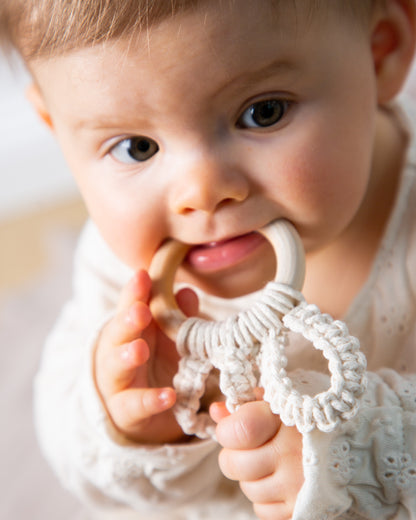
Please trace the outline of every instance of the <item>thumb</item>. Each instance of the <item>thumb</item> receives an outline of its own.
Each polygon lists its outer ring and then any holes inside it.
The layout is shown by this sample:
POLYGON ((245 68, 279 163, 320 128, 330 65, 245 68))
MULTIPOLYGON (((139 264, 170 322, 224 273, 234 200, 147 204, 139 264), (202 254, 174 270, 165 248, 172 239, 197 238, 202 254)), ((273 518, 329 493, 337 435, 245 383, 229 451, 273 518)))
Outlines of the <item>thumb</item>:
POLYGON ((188 288, 181 289, 175 296, 177 303, 180 308, 186 316, 197 316, 199 308, 199 303, 198 298, 196 294, 192 289, 188 288))

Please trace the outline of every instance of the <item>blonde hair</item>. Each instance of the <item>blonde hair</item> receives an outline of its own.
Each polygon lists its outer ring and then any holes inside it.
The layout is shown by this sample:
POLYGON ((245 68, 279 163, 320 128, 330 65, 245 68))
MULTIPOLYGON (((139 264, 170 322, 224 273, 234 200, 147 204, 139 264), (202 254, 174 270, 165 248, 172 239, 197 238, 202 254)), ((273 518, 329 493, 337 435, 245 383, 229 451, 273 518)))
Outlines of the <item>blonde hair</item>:
MULTIPOLYGON (((74 49, 103 42, 110 39, 124 37, 148 27, 209 0, 1 0, 0 9, 0 40, 3 45, 16 48, 27 62, 39 58, 61 54, 74 49)), ((309 9, 312 16, 323 7, 336 6, 340 9, 341 16, 351 13, 360 18, 371 11, 372 4, 380 0, 309 0, 309 9)), ((238 2, 238 0, 218 0, 226 2, 238 2)), ((298 0, 283 0, 296 4, 298 0)), ((272 3, 278 4, 281 0, 271 0, 272 3)))
POLYGON ((65 52, 80 47, 97 44, 113 38, 118 38, 156 23, 198 4, 204 0, 64 0, 3 0, 0 9, 0 34, 4 44, 14 46, 27 61, 46 56, 65 52))

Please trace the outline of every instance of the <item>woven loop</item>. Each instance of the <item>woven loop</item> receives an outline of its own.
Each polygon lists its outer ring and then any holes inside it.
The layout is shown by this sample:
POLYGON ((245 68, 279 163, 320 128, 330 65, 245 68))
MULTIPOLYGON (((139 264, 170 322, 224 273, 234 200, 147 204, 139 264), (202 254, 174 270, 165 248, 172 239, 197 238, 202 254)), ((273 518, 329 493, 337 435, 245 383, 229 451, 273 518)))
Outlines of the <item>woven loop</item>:
POLYGON ((345 324, 321 313, 316 306, 307 304, 300 293, 283 284, 270 282, 263 292, 262 298, 251 308, 221 322, 213 322, 192 317, 183 323, 177 337, 179 351, 182 357, 174 383, 178 397, 175 412, 178 421, 185 433, 194 434, 202 438, 213 436, 215 427, 206 412, 199 412, 200 400, 204 392, 206 380, 214 366, 220 372, 220 389, 226 397, 227 408, 231 411, 245 402, 255 399, 254 390, 258 385, 264 388, 264 400, 269 403, 273 412, 280 415, 283 422, 288 425, 295 425, 301 433, 309 432, 315 427, 325 432, 332 431, 342 420, 347 420, 356 414, 360 396, 364 393, 366 361, 359 349, 359 341, 349 334, 345 324), (287 359, 285 355, 288 331, 302 334, 327 359, 331 378, 330 389, 313 396, 299 394, 286 371, 287 359))
POLYGON ((257 359, 262 341, 268 336, 271 329, 280 334, 283 326, 281 318, 303 299, 301 293, 284 284, 276 282, 269 282, 263 291, 260 300, 249 309, 244 310, 223 321, 217 322, 196 318, 189 318, 180 326, 177 337, 177 348, 181 358, 178 372, 174 379, 174 386, 177 392, 177 404, 174 409, 178 422, 186 434, 194 434, 202 438, 208 438, 206 413, 198 413, 201 398, 204 392, 206 379, 213 368, 218 369, 220 374, 220 390, 226 397, 226 405, 231 412, 244 402, 255 399, 254 390, 258 385, 259 379, 257 359), (194 417, 195 414, 201 415, 200 419, 194 417), (190 413, 183 410, 190 409, 190 413))
POLYGON ((301 334, 312 343, 315 348, 322 351, 323 355, 327 360, 331 378, 330 389, 314 396, 302 395, 294 389, 293 385, 284 368, 285 360, 279 338, 272 338, 265 342, 262 347, 261 384, 265 390, 264 399, 269 402, 273 412, 279 415, 286 425, 295 425, 302 434, 308 432, 316 427, 322 431, 332 431, 343 420, 348 420, 356 414, 359 404, 359 399, 365 390, 366 382, 366 361, 364 356, 359 350, 359 341, 354 337, 349 335, 346 325, 342 322, 333 320, 329 315, 320 313, 318 307, 303 302, 284 316, 283 322, 286 329, 301 334), (280 355, 276 355, 276 347, 280 349, 280 355))

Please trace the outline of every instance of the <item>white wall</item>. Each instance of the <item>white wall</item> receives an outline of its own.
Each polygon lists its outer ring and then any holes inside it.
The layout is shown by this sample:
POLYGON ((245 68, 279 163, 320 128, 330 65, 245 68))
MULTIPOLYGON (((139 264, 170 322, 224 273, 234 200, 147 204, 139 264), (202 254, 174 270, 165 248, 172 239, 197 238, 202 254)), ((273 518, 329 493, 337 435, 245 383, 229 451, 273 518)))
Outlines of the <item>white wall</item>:
POLYGON ((0 218, 11 217, 21 212, 34 210, 45 204, 52 203, 73 196, 76 192, 76 187, 55 141, 44 124, 40 122, 26 98, 24 92, 30 78, 19 63, 13 63, 13 71, 9 63, 0 55, 0 218))

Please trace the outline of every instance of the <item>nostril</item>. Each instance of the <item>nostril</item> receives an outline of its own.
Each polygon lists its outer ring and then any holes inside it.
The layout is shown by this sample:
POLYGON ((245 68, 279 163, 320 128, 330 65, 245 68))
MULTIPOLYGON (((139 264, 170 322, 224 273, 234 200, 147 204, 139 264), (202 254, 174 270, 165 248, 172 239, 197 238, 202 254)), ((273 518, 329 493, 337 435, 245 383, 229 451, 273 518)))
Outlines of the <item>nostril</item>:
POLYGON ((226 198, 224 199, 218 203, 217 208, 236 202, 236 199, 230 198, 226 198))
POLYGON ((196 210, 205 212, 210 213, 230 204, 236 203, 236 199, 231 197, 227 197, 216 204, 208 205, 200 205, 200 207, 195 207, 195 208, 187 206, 178 208, 177 213, 185 216, 190 214, 196 211, 196 210))
POLYGON ((187 215, 193 212, 194 210, 194 209, 186 207, 180 210, 180 213, 183 215, 187 215))
POLYGON ((250 187, 244 176, 237 172, 225 172, 217 166, 217 169, 212 168, 208 171, 204 163, 204 169, 195 167, 187 169, 180 183, 176 184, 171 191, 169 197, 169 204, 171 209, 176 213, 182 215, 187 215, 194 212, 212 213, 221 208, 243 202, 249 195, 250 191, 250 187))

